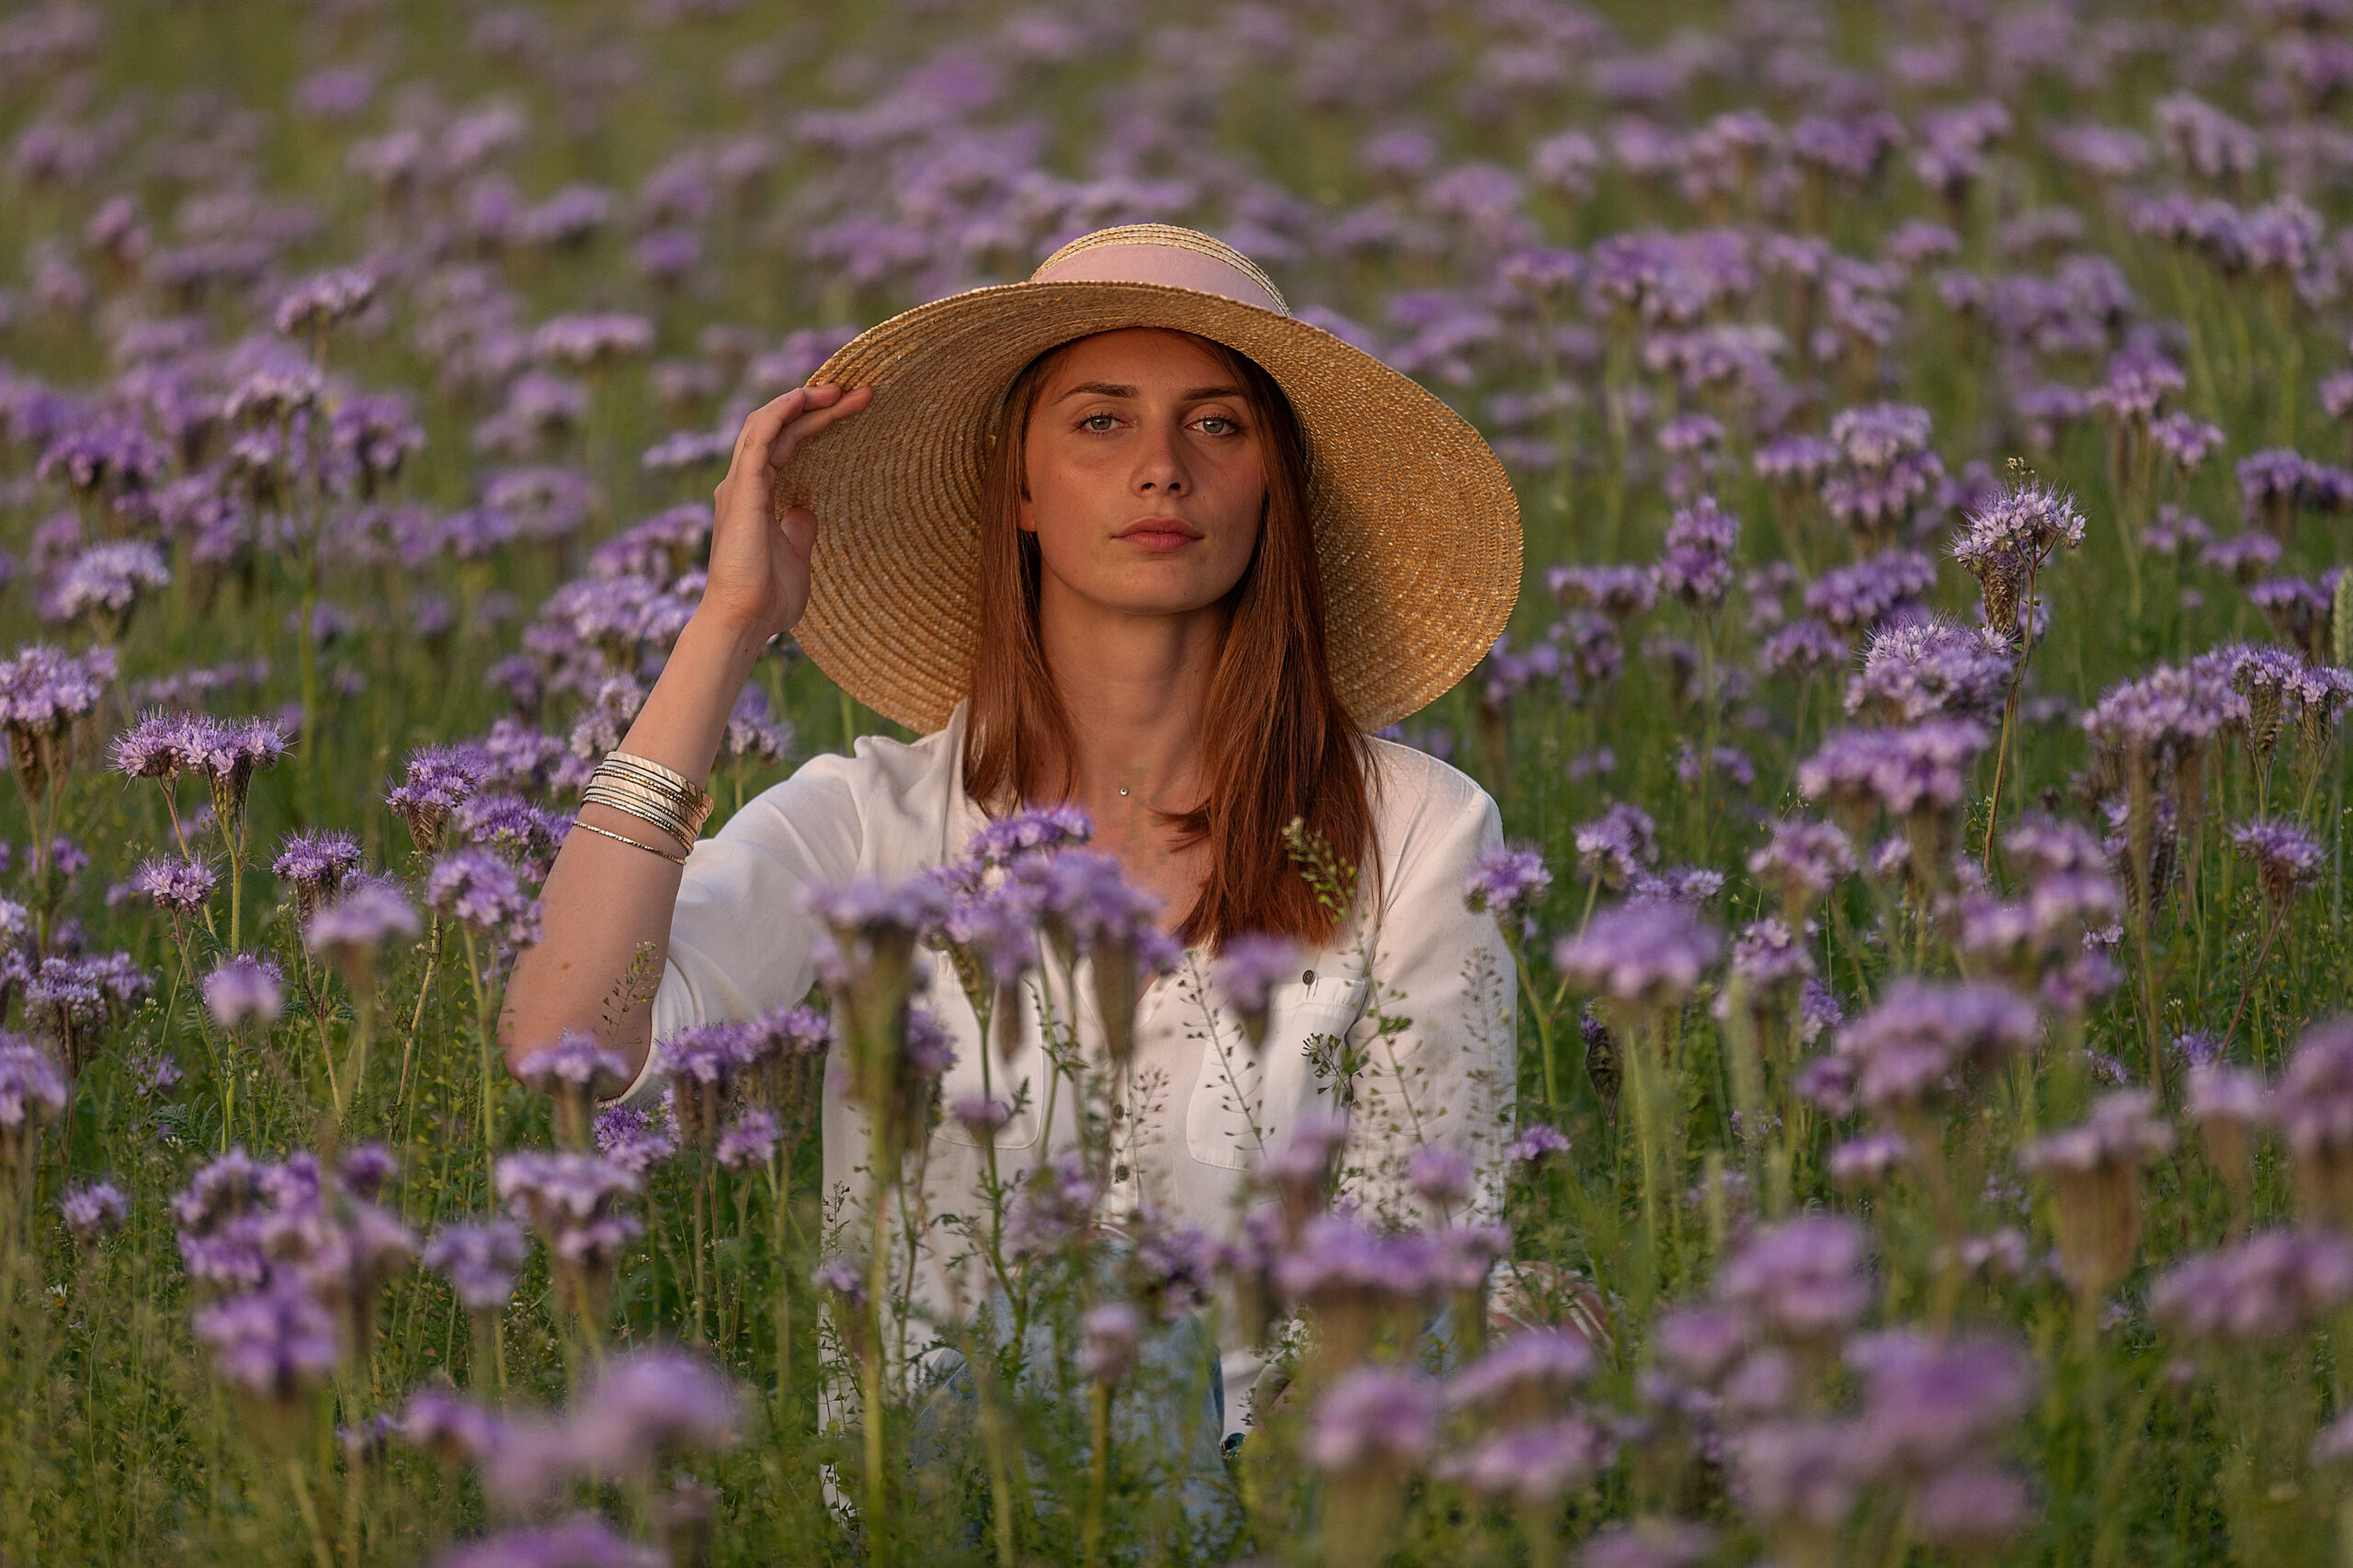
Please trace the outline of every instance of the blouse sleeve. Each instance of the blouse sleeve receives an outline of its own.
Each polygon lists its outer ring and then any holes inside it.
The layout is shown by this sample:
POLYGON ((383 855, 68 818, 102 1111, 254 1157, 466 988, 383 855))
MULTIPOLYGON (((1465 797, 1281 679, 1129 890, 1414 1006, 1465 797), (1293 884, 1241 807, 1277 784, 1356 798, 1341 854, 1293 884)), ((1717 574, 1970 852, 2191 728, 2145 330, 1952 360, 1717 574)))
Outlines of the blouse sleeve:
POLYGON ((1415 1153, 1425 1145, 1447 1145, 1467 1157, 1476 1176, 1468 1214, 1456 1208, 1452 1219, 1495 1220, 1500 1213, 1498 1152, 1515 1106, 1517 1062, 1517 973, 1495 915, 1468 909, 1463 890, 1482 854, 1502 845, 1500 815, 1495 801, 1468 777, 1430 758, 1426 783, 1400 769, 1384 781, 1388 788, 1423 796, 1405 816, 1389 885, 1381 890, 1381 918, 1374 938, 1370 994, 1355 1034, 1367 1057, 1355 1083, 1353 1164, 1358 1199, 1370 1209, 1428 1224, 1440 1217, 1409 1192, 1405 1179, 1415 1153))
POLYGON ((619 1097, 638 1104, 658 1097, 666 1083, 660 1042, 688 1028, 714 1020, 752 1018, 774 1006, 799 1002, 813 981, 813 928, 801 907, 803 888, 841 883, 857 874, 863 829, 853 773, 861 760, 829 755, 812 759, 787 779, 749 801, 715 835, 699 841, 689 853, 672 917, 666 961, 652 1005, 653 1044, 636 1079, 619 1097))

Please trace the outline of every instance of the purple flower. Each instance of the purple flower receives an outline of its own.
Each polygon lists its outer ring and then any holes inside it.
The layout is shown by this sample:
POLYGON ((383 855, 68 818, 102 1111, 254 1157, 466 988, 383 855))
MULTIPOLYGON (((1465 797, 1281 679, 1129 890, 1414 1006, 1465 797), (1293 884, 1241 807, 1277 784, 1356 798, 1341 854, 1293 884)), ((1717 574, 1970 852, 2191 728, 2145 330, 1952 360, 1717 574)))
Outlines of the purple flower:
POLYGON ((2209 456, 2222 449, 2225 437, 2221 428, 2180 411, 2157 417, 2151 422, 2149 434, 2154 449, 2177 470, 2187 473, 2199 468, 2209 456))
POLYGON ((2126 1089, 2101 1096, 2085 1120, 2030 1144, 2020 1153, 2020 1165, 2028 1170, 2078 1175, 2139 1169, 2170 1151, 2175 1141, 2172 1127, 2158 1117, 2154 1096, 2148 1090, 2126 1089))
POLYGON ((204 1005, 218 1025, 233 1031, 251 1021, 266 1026, 276 1022, 282 1011, 281 977, 275 960, 266 956, 241 953, 221 962, 205 976, 200 987, 204 1005))
POLYGON ((1547 579, 1549 591, 1564 608, 1590 608, 1622 621, 1651 610, 1656 600, 1656 579, 1653 574, 1633 566, 1581 566, 1552 568, 1547 579))
POLYGON ((1862 1336, 1848 1346, 1844 1359, 1862 1376, 1867 1394, 1860 1429, 1874 1465, 1915 1476, 1931 1475, 1962 1460, 2006 1435, 2029 1408, 2033 1392, 2033 1364, 2022 1348, 2004 1339, 1963 1336, 1939 1342, 1909 1331, 1891 1331, 1862 1336))
POLYGON ((1909 1164, 1912 1153, 1910 1142, 1898 1133, 1882 1131, 1870 1133, 1838 1143, 1832 1149, 1828 1167, 1833 1182, 1842 1187, 1866 1187, 1878 1186, 1894 1170, 1909 1164))
POLYGON ((641 1107, 618 1103, 598 1110, 592 1123, 597 1148, 611 1164, 633 1176, 642 1177, 652 1166, 670 1158, 676 1150, 675 1131, 666 1113, 659 1119, 641 1107))
POLYGON ((1860 1320, 1873 1298, 1863 1231, 1851 1221, 1832 1215, 1799 1219, 1756 1232, 1718 1270, 1714 1288, 1718 1298, 1752 1314, 1768 1335, 1800 1342, 1818 1342, 1840 1335, 1860 1320))
POLYGON ((606 1049, 593 1033, 564 1031, 554 1042, 531 1051, 516 1062, 516 1077, 536 1092, 554 1094, 560 1085, 568 1085, 595 1098, 606 1098, 628 1085, 631 1076, 625 1060, 606 1049))
POLYGON ((1256 933, 1238 933, 1222 943, 1211 978, 1220 995, 1239 1013, 1254 1044, 1262 1040, 1273 989, 1301 972, 1302 949, 1291 939, 1256 933))
POLYGON ((155 544, 140 539, 92 545, 59 572, 41 597, 40 608, 42 618, 55 623, 87 618, 99 628, 101 636, 116 633, 144 592, 167 587, 171 575, 163 552, 155 544))
POLYGON ((1733 583, 1732 554, 1737 543, 1739 522, 1722 510, 1712 497, 1701 495, 1691 506, 1677 509, 1665 533, 1664 554, 1655 570, 1660 589, 1695 608, 1711 608, 1721 603, 1733 583))
POLYGON ((1573 985, 1637 1006, 1654 1006, 1678 1003, 1688 996, 1722 949, 1718 934, 1681 903, 1644 899, 1596 913, 1582 935, 1561 941, 1553 950, 1554 965, 1573 985))
POLYGON ((1092 822, 1083 809, 1068 803, 1019 812, 991 820, 972 835, 966 846, 966 858, 984 867, 1008 866, 1032 855, 1046 854, 1086 844, 1094 835, 1092 822))
POLYGON ((346 267, 317 272, 298 281, 281 296, 272 317, 277 332, 289 336, 307 337, 321 334, 359 314, 373 301, 379 284, 375 274, 364 268, 346 267))
POLYGON ((1604 886, 1616 890, 1656 859, 1655 829, 1651 818, 1638 807, 1619 801, 1598 817, 1578 825, 1574 835, 1582 871, 1589 878, 1598 878, 1604 886))
POLYGON ((194 1318, 195 1335, 211 1350, 219 1375, 239 1391, 289 1408, 326 1378, 340 1358, 335 1320, 301 1285, 289 1279, 265 1290, 230 1298, 217 1305, 199 1310, 194 1318))
POLYGON ((596 1475, 646 1480, 684 1454, 714 1452, 734 1444, 745 1416, 741 1392, 733 1381, 702 1358, 674 1348, 641 1348, 614 1355, 593 1370, 567 1421, 582 1470, 596 1475))
POLYGON ((482 788, 489 759, 475 747, 426 746, 411 753, 403 782, 385 792, 384 802, 406 822, 417 848, 427 855, 439 853, 450 811, 482 788))
POLYGON ((495 1219, 479 1222, 449 1224, 437 1232, 423 1252, 423 1264, 449 1279, 461 1305, 471 1313, 500 1311, 512 1295, 516 1278, 529 1256, 523 1231, 510 1220, 495 1219))
POLYGON ((1899 730, 1848 729, 1830 734, 1818 751, 1799 765, 1799 790, 1809 799, 1828 801, 1843 816, 1864 822, 1875 808, 1899 817, 1932 811, 1949 811, 1960 803, 1966 788, 1965 768, 1991 738, 1984 727, 1973 721, 1936 718, 1899 730))
POLYGON ((721 1166, 730 1170, 766 1169, 782 1138, 782 1125, 774 1111, 755 1106, 743 1108, 721 1133, 716 1148, 716 1158, 721 1166))
POLYGON ((1754 994, 1808 979, 1815 972, 1813 960, 1799 934, 1779 916, 1768 916, 1744 928, 1733 939, 1731 960, 1732 972, 1745 980, 1754 994))
POLYGON ((1981 1461, 1947 1469, 1925 1478, 1915 1495, 1911 1509, 1915 1528, 1925 1542, 1957 1554, 1984 1556, 2013 1541, 2026 1528, 2032 1512, 2024 1483, 2009 1471, 1981 1461))
POLYGON ((1849 682, 1844 703, 1849 715, 1870 710, 1874 717, 1890 723, 1915 723, 1934 716, 1983 721, 1999 710, 2008 691, 2015 660, 2008 642, 1998 630, 1973 631, 1935 617, 1878 631, 1867 642, 1861 671, 1849 682))
POLYGON ((1977 1073, 2031 1051, 2040 1037, 2040 1020, 2032 1005, 2005 987, 1981 983, 1943 983, 1907 979, 1894 983, 1869 1013, 1840 1028, 1836 1051, 1854 1070, 1856 1089, 1863 1103, 1881 1115, 1906 1117, 1960 1075, 1977 1073))
POLYGON ((58 1203, 64 1222, 79 1245, 88 1248, 103 1236, 119 1230, 129 1216, 129 1200, 113 1184, 101 1181, 69 1188, 58 1203))
POLYGON ((21 648, 15 656, 0 663, 0 725, 27 736, 52 737, 63 733, 73 722, 95 710, 105 688, 115 677, 115 655, 111 649, 103 645, 77 657, 40 642, 21 648))
POLYGON ((476 847, 450 851, 435 861, 426 879, 426 897, 434 908, 495 941, 526 947, 539 939, 539 904, 525 890, 515 866, 494 854, 476 847))
POLYGON ((1614 1459, 1614 1447, 1596 1424, 1582 1417, 1571 1416, 1496 1433, 1469 1451, 1448 1460, 1441 1468, 1442 1474, 1484 1494, 1511 1497, 1524 1508, 1541 1509, 1567 1493, 1583 1488, 1614 1459))
POLYGON ((316 908, 304 929, 304 942, 313 952, 357 956, 367 954, 392 937, 414 935, 419 927, 415 910, 392 885, 373 879, 361 879, 346 887, 337 898, 316 908))
POLYGON ((1857 869, 1849 838, 1834 825, 1800 819, 1784 819, 1775 823, 1768 844, 1750 856, 1748 869, 1763 886, 1778 892, 1788 917, 1801 920, 1805 908, 1826 894, 1857 869))
POLYGON ((1141 1313, 1125 1302, 1109 1302, 1088 1310, 1081 1320, 1081 1343, 1078 1362, 1082 1375, 1099 1384, 1110 1387, 1122 1380, 1135 1364, 1143 1321, 1141 1313))
POLYGON ((1532 1123, 1520 1130, 1519 1134, 1502 1151, 1506 1159, 1533 1168, 1567 1153, 1570 1147, 1569 1140, 1556 1129, 1545 1123, 1532 1123))
POLYGON ((1576 1568, 1696 1568, 1714 1552, 1715 1535, 1706 1528, 1673 1518, 1654 1517, 1610 1525, 1595 1533, 1576 1557, 1576 1568))
POLYGON ((2167 1328, 2193 1341, 2220 1346, 2275 1343, 2298 1335, 2353 1299, 2353 1245, 2327 1232, 2279 1230, 2260 1233, 2216 1252, 2190 1256, 2160 1277, 2150 1289, 2150 1312, 2167 1328))
POLYGON ((1540 904, 1552 881, 1550 870, 1545 867, 1540 848, 1530 846, 1506 846, 1485 851, 1464 886, 1465 903, 1473 911, 1491 910, 1503 919, 1529 914, 1540 904))
POLYGON ((362 864, 361 847, 354 835, 339 830, 312 830, 288 835, 272 865, 273 874, 298 890, 298 914, 305 916, 322 901, 334 897, 345 879, 362 864))
POLYGON ((2299 895, 2316 885, 2327 853, 2294 823, 2258 818, 2232 831, 2231 839, 2241 858, 2254 864, 2264 900, 2275 913, 2282 911, 2299 895))
POLYGON ((1910 550, 1894 550, 1874 555, 1849 566, 1826 570, 1808 587, 1803 600, 1808 612, 1836 631, 1852 634, 1893 619, 1898 611, 1915 608, 1933 590, 1936 578, 1935 564, 1927 555, 1910 550))
POLYGON ((532 351, 540 359, 560 361, 583 369, 601 367, 652 352, 654 341, 654 327, 642 318, 623 313, 558 316, 541 324, 532 335, 532 351))
POLYGON ((208 903, 218 883, 217 874, 200 861, 152 859, 142 863, 131 879, 131 889, 171 915, 183 917, 199 912, 208 903))
POLYGON ((1366 1471, 1409 1472, 1419 1467, 1435 1447, 1438 1405, 1437 1385, 1417 1372, 1379 1367, 1352 1369, 1325 1391, 1313 1412, 1306 1448, 1311 1462, 1326 1472, 1344 1473, 1366 1471))
POLYGON ((1534 1419, 1551 1410, 1591 1373, 1596 1357, 1589 1340, 1576 1332, 1547 1329, 1526 1332, 1493 1347, 1455 1376, 1447 1388, 1446 1402, 1451 1407, 1475 1406, 1491 1411, 1505 1423, 1534 1419))
POLYGON ((1430 1143, 1417 1149, 1409 1163, 1406 1180, 1409 1187, 1428 1202, 1443 1209, 1461 1205, 1470 1195, 1474 1173, 1468 1155, 1450 1144, 1430 1143))

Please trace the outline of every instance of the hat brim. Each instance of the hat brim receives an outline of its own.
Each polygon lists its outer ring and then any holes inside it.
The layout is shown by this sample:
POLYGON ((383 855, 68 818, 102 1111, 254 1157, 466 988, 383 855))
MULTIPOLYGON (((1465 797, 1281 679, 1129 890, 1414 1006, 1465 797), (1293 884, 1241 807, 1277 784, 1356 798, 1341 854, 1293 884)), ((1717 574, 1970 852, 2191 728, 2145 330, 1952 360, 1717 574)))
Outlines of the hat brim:
POLYGON ((1292 401, 1308 447, 1311 504, 1335 685, 1353 721, 1372 731, 1415 711, 1460 682, 1504 631, 1519 591, 1523 547, 1517 496, 1494 450, 1461 417, 1415 381, 1324 329, 1275 312, 1195 290, 1137 281, 1071 281, 996 285, 951 295, 881 322, 833 354, 808 382, 877 387, 870 407, 810 438, 776 482, 772 506, 804 506, 819 519, 808 607, 793 635, 816 665, 862 704, 920 733, 940 728, 967 692, 978 629, 978 522, 991 431, 1006 387, 1029 359, 1059 344, 1100 332, 1147 325, 1196 334, 1243 353, 1267 370, 1292 401))

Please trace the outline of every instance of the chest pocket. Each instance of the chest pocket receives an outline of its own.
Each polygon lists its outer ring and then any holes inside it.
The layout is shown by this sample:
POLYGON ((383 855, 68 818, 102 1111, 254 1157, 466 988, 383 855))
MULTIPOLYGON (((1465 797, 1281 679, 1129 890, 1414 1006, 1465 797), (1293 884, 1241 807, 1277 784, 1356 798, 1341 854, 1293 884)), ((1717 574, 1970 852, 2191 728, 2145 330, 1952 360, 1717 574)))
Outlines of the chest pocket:
POLYGON ((1261 1139, 1268 1149, 1279 1146, 1288 1138, 1290 1125, 1324 1087, 1307 1057, 1320 1037, 1345 1037, 1362 1014, 1370 988, 1363 977, 1336 973, 1280 984, 1271 994, 1268 1031, 1264 1044, 1254 1053, 1232 1017, 1221 1016, 1215 1040, 1205 1041, 1200 1071, 1187 1107, 1186 1135, 1188 1153, 1198 1162, 1221 1168, 1243 1170, 1256 1163, 1261 1139))

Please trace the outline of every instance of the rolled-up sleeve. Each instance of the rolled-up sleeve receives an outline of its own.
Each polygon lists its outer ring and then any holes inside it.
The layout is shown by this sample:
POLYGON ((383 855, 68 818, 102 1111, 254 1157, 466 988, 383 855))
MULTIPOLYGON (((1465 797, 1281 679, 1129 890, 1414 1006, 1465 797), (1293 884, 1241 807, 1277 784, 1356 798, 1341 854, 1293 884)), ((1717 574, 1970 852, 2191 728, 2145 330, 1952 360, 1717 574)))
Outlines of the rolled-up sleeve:
POLYGON ((747 802, 712 836, 697 843, 688 856, 672 918, 666 960, 653 1002, 653 1045, 636 1079, 619 1097, 639 1104, 658 1096, 666 1084, 661 1042, 695 1025, 716 1020, 753 1018, 772 1006, 798 1002, 813 983, 813 926, 801 907, 803 889, 843 882, 855 876, 861 851, 861 822, 855 773, 861 760, 830 755, 813 759, 786 779, 747 802))

